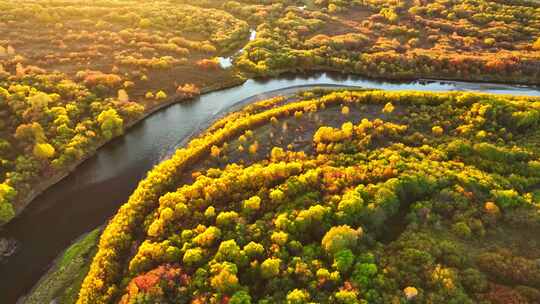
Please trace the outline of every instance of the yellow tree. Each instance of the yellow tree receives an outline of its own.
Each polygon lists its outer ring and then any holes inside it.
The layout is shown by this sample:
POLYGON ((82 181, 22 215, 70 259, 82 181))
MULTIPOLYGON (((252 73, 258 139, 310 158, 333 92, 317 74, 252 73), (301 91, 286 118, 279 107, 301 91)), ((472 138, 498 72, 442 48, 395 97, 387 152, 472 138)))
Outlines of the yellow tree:
POLYGON ((47 143, 38 143, 34 146, 33 151, 33 153, 36 158, 44 160, 52 158, 55 154, 55 150, 53 146, 47 143))
POLYGON ((538 50, 540 50, 540 36, 533 44, 533 46, 532 44, 533 49, 538 50))

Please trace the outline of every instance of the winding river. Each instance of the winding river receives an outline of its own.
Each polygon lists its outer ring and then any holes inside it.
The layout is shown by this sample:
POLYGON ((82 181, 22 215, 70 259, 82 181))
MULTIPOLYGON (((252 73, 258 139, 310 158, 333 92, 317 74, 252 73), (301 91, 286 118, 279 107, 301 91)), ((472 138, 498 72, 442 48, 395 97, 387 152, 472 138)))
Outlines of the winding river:
POLYGON ((85 162, 71 175, 45 192, 31 203, 24 212, 0 232, 0 238, 15 239, 19 244, 19 250, 0 265, 0 303, 13 303, 33 286, 46 271, 55 257, 77 237, 103 224, 127 198, 149 169, 168 156, 191 135, 205 125, 219 114, 230 109, 240 102, 250 102, 262 99, 277 93, 286 88, 319 85, 357 86, 390 90, 456 91, 474 91, 505 94, 540 96, 540 88, 494 84, 439 81, 422 81, 393 83, 369 80, 362 78, 321 73, 308 76, 288 76, 267 80, 249 80, 241 86, 216 92, 206 94, 191 102, 175 104, 154 114, 128 131, 126 135, 111 142, 98 151, 96 155, 85 162))

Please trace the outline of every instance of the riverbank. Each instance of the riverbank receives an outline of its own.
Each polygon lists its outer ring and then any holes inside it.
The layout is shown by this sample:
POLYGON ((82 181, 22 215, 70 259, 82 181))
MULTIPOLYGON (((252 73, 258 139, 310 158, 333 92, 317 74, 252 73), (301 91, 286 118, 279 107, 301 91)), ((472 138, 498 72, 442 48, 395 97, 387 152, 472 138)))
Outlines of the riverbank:
MULTIPOLYGON (((46 190, 69 176, 73 172, 83 163, 94 156, 97 151, 105 145, 115 139, 124 135, 129 129, 138 124, 150 116, 174 104, 186 101, 193 98, 183 98, 176 96, 174 96, 165 101, 147 109, 142 116, 132 121, 125 125, 123 133, 110 139, 99 142, 93 150, 85 156, 72 164, 65 169, 41 181, 33 186, 32 190, 22 197, 17 200, 14 205, 16 213, 15 217, 8 222, 0 223, 0 229, 14 219, 20 215, 29 204, 46 190)), ((201 89, 201 94, 204 94, 237 86, 242 84, 248 79, 246 79, 239 76, 234 78, 229 82, 212 85, 201 89)))
POLYGON ((32 289, 27 297, 19 299, 16 303, 35 304, 42 304, 55 303, 70 304, 76 302, 82 282, 88 271, 90 263, 97 251, 97 246, 103 227, 101 227, 83 235, 78 239, 59 256, 56 258, 48 272, 44 275, 32 289))
POLYGON ((246 105, 273 98, 273 97, 282 96, 288 99, 288 103, 293 95, 301 91, 317 88, 326 89, 362 89, 362 87, 341 85, 324 84, 320 85, 314 84, 309 85, 300 85, 289 87, 282 89, 278 89, 255 95, 241 100, 231 105, 227 108, 215 114, 215 116, 202 124, 198 125, 191 134, 180 141, 175 148, 176 149, 186 145, 193 139, 204 135, 204 132, 217 121, 232 113, 242 109, 246 105))
POLYGON ((360 78, 369 79, 375 81, 401 82, 430 81, 444 81, 468 83, 501 84, 499 85, 515 85, 540 88, 540 79, 536 79, 533 77, 519 79, 510 77, 497 77, 497 74, 474 75, 468 78, 435 75, 431 74, 418 74, 418 76, 381 75, 369 74, 360 74, 351 69, 339 69, 321 65, 306 69, 292 67, 284 69, 274 70, 263 75, 243 72, 247 78, 270 78, 279 77, 290 74, 299 75, 297 74, 302 74, 306 75, 318 73, 335 73, 348 77, 352 75, 360 78))

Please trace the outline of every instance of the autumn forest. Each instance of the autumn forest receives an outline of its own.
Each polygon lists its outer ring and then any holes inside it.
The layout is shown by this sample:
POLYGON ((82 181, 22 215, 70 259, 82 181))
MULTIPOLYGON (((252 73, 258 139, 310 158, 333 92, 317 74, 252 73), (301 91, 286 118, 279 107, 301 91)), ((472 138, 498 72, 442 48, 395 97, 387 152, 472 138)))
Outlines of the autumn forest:
POLYGON ((0 281, 0 303, 130 304, 155 303, 217 304, 324 303, 348 304, 463 303, 496 304, 540 304, 540 11, 540 2, 529 0, 237 0, 233 1, 135 0, 0 0, 0 281), (65 209, 79 209, 75 187, 81 176, 96 176, 90 195, 99 201, 114 195, 114 205, 85 206, 78 219, 65 209), (118 163, 130 167, 141 154, 149 165, 136 171, 90 170, 113 155, 118 163), (70 234, 58 232, 73 229, 45 221, 45 211, 90 224, 70 234), (166 135, 145 139, 133 135, 152 128, 169 130, 166 135), (137 140, 148 142, 145 151, 134 151, 124 147, 137 140), (48 195, 68 205, 39 205, 48 195), (37 225, 43 238, 23 229, 37 225), (118 186, 130 174, 134 185, 118 186), (165 139, 168 147, 151 144, 165 139), (29 275, 16 269, 24 263, 29 275))

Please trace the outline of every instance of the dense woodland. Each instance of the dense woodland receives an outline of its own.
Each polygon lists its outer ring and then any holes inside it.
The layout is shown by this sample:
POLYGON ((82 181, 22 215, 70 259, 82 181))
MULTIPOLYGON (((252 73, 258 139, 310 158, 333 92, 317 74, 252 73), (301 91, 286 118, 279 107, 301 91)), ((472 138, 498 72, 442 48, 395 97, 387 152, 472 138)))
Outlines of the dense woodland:
MULTIPOLYGON (((280 97, 253 104, 222 119, 152 170, 107 225, 78 297, 78 304, 135 303, 295 304, 308 303, 375 304, 427 303, 540 304, 540 100, 482 94, 311 90, 289 98, 280 97)), ((158 108, 256 77, 270 77, 289 72, 331 71, 394 80, 433 78, 540 85, 540 3, 530 0, 240 0, 234 1, 138 0, 0 0, 0 226, 10 221, 35 195, 63 176, 107 142, 158 108), (232 59, 232 67, 220 66, 220 58, 232 59)))
POLYGON ((540 78, 540 3, 524 1, 485 1, 481 0, 447 1, 404 0, 399 1, 358 0, 354 1, 316 1, 312 4, 291 6, 276 4, 262 8, 259 3, 248 6, 232 1, 224 5, 226 9, 236 15, 245 16, 252 24, 257 24, 257 39, 249 43, 244 52, 238 56, 236 63, 242 70, 258 76, 274 75, 287 71, 332 70, 369 76, 396 79, 425 78, 440 78, 527 83, 538 83, 540 78))
POLYGON ((271 76, 286 72, 326 70, 395 79, 440 78, 539 84, 540 73, 540 4, 519 0, 403 1, 358 0, 354 1, 321 0, 313 1, 288 0, 274 1, 167 1, 103 0, 90 2, 79 0, 25 1, 1 0, 0 5, 0 205, 0 222, 7 222, 48 184, 41 183, 61 176, 111 138, 120 135, 129 126, 160 106, 176 100, 193 97, 205 91, 239 83, 245 77, 271 76), (217 56, 233 56, 233 68, 221 68, 217 56), (256 39, 249 41, 250 29, 257 31, 256 39))
POLYGON ((540 248, 537 236, 540 231, 540 103, 538 99, 466 93, 391 93, 380 91, 336 91, 312 90, 287 99, 279 97, 251 105, 218 121, 202 135, 151 171, 105 229, 96 255, 81 290, 78 303, 292 303, 482 303, 487 304, 536 303, 540 301, 540 248))
POLYGON ((231 71, 222 70, 213 57, 244 45, 249 35, 249 25, 220 10, 206 9, 163 1, 144 2, 134 1, 65 1, 0 1, 0 132, 0 223, 10 220, 24 205, 29 195, 40 189, 40 182, 68 171, 70 167, 93 153, 101 144, 122 133, 130 125, 155 108, 172 100, 197 96, 203 88, 224 86, 237 80, 231 71))

